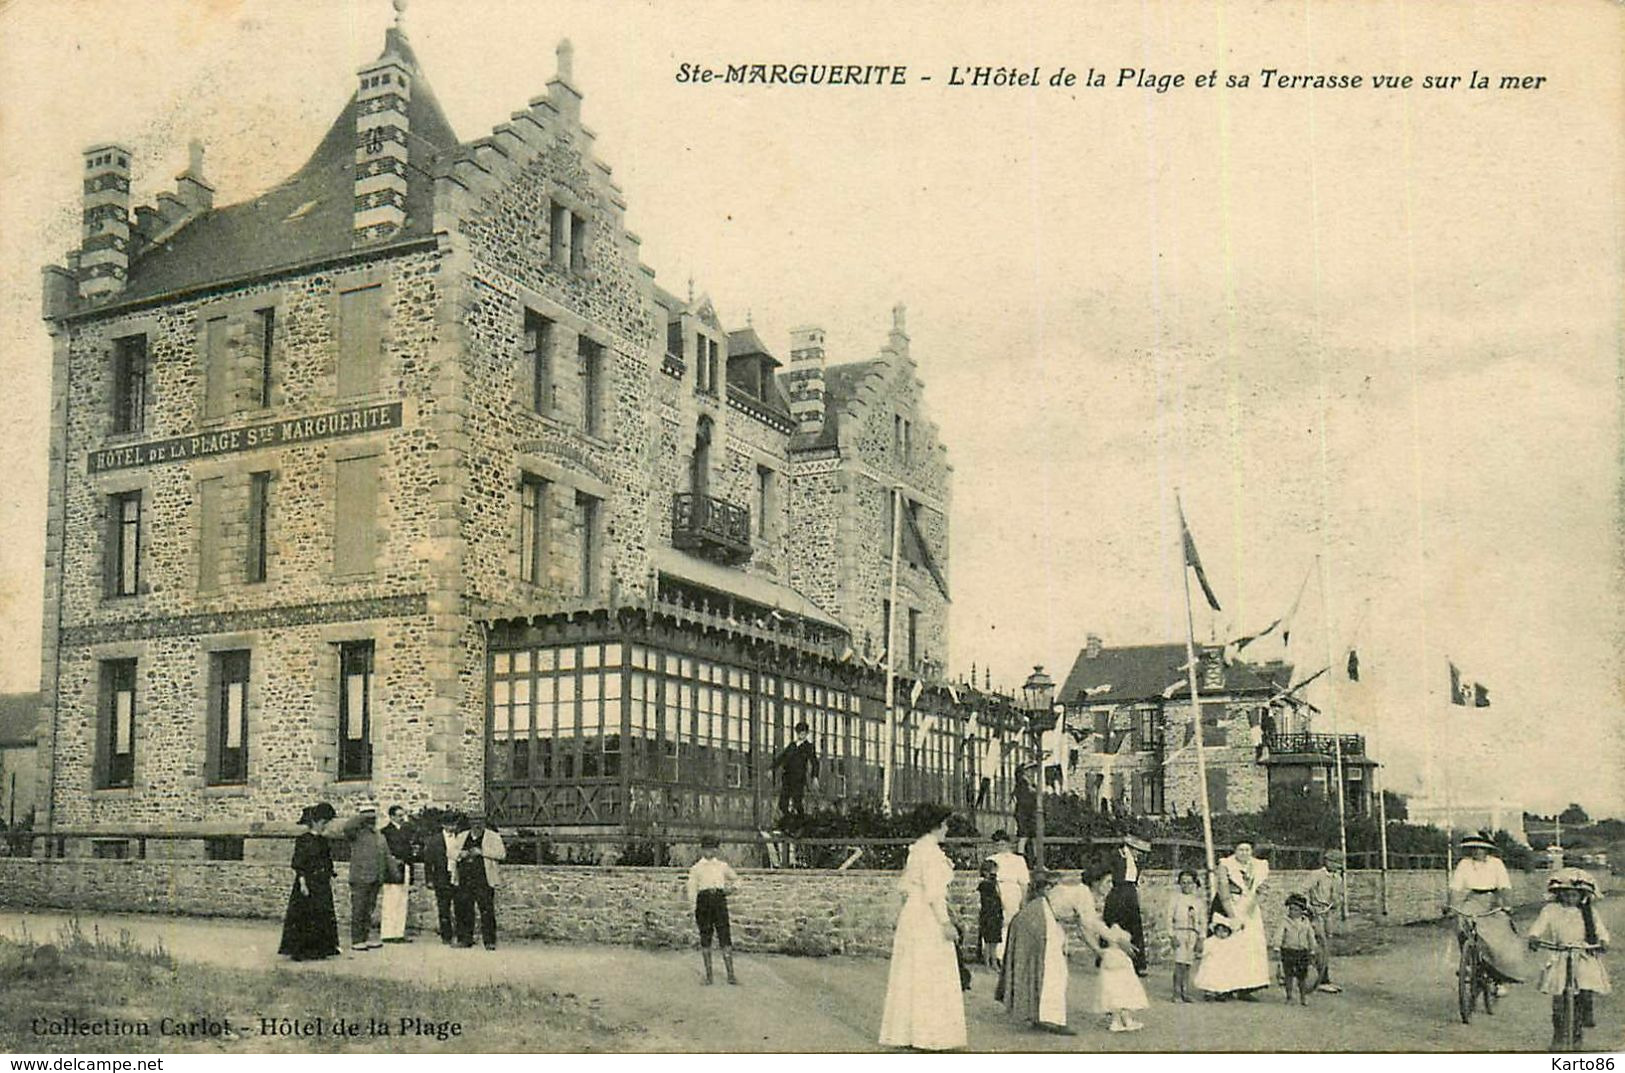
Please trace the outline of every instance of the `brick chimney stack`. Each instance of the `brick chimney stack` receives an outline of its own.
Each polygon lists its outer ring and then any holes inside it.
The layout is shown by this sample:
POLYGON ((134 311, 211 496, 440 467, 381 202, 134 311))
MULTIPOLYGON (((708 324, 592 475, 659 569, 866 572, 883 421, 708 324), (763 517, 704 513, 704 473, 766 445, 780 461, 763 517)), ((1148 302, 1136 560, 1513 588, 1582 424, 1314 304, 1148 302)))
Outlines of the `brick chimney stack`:
POLYGON ((125 287, 129 262, 130 226, 130 151, 119 145, 103 144, 84 151, 83 225, 77 277, 79 297, 92 298, 118 293, 125 287))
POLYGON ((1099 635, 1092 633, 1086 634, 1086 658, 1093 659, 1099 659, 1102 649, 1102 639, 1099 635))
POLYGON ((355 158, 353 241, 357 245, 384 239, 395 233, 406 222, 406 207, 409 121, 408 114, 412 78, 396 44, 402 31, 398 24, 387 33, 384 55, 358 71, 359 84, 356 99, 357 144, 355 158))
POLYGON ((785 386, 792 415, 798 424, 798 431, 804 433, 816 433, 821 431, 825 422, 825 336, 822 327, 808 325, 791 329, 791 349, 789 370, 785 375, 785 386))

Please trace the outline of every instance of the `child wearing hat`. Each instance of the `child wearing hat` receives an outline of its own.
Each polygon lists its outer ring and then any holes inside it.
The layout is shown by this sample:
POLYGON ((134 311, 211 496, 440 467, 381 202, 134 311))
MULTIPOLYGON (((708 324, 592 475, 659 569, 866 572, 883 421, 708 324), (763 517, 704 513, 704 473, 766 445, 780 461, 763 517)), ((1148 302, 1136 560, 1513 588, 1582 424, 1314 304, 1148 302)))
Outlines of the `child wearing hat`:
MULTIPOLYGON (((1548 896, 1555 900, 1544 906, 1528 934, 1528 944, 1533 950, 1543 942, 1559 946, 1585 946, 1597 948, 1578 951, 1573 955, 1573 972, 1579 991, 1575 999, 1574 1013, 1580 1024, 1575 1026, 1574 1041, 1577 1046, 1581 1041, 1581 1028, 1595 1026, 1594 995, 1611 993, 1609 977, 1599 955, 1606 951, 1611 936, 1594 911, 1593 902, 1599 896, 1593 878, 1579 868, 1563 868, 1553 873, 1548 882, 1548 896)), ((1552 949, 1542 969, 1536 987, 1553 998, 1553 1048, 1562 1047, 1563 996, 1567 983, 1567 954, 1552 949)))
POLYGON ((1280 956, 1285 1001, 1291 1002, 1294 982, 1297 986, 1299 1005, 1307 1005, 1307 999, 1309 970, 1316 946, 1316 936, 1307 898, 1302 893, 1293 893, 1285 899, 1286 915, 1280 927, 1277 943, 1280 956))
POLYGON ((687 881, 688 902, 693 906, 699 933, 706 986, 714 983, 711 943, 714 935, 722 953, 729 985, 738 985, 734 967, 727 895, 740 882, 737 873, 718 853, 720 842, 713 834, 701 838, 700 857, 689 870, 687 881))

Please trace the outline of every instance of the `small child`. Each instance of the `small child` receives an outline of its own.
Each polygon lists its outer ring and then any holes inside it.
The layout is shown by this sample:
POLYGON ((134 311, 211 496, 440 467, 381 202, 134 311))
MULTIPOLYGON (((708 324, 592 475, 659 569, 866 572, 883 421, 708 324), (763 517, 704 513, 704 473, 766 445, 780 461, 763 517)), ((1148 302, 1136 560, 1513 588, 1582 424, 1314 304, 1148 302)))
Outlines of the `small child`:
POLYGON ((1176 1001, 1187 1003, 1194 1001, 1187 992, 1191 974, 1197 958, 1201 955, 1207 927, 1207 905, 1198 885, 1198 878, 1193 871, 1186 869, 1178 873, 1178 893, 1171 899, 1167 922, 1173 945, 1173 996, 1176 1001))
MULTIPOLYGON (((1574 1044, 1580 1045, 1583 1027, 1595 1027, 1594 995, 1611 993, 1610 981, 1599 954, 1606 951, 1611 938, 1603 922, 1596 916, 1592 902, 1597 895, 1595 883, 1589 874, 1578 868, 1563 868, 1554 873, 1548 881, 1548 892, 1556 901, 1544 906, 1527 935, 1532 950, 1541 941, 1563 945, 1592 945, 1601 949, 1578 952, 1573 956, 1573 970, 1579 991, 1575 998, 1574 1012, 1579 1024, 1575 1025, 1574 1044)), ((1537 983, 1538 990, 1553 997, 1553 1049, 1564 1047, 1567 1041, 1561 1040, 1567 955, 1559 951, 1551 951, 1537 983)))
POLYGON ((713 834, 701 838, 701 855, 689 871, 687 882, 688 901, 693 905, 700 938, 706 986, 714 983, 711 944, 714 933, 722 953, 728 984, 739 984, 735 974, 727 899, 727 893, 738 885, 739 877, 730 865, 718 855, 719 841, 713 834))
POLYGON ((978 890, 980 898, 980 907, 978 921, 978 936, 982 961, 985 966, 996 970, 998 966, 996 954, 1003 937, 1005 924, 998 880, 998 864, 989 857, 982 862, 978 890))
POLYGON ((1277 944, 1280 952, 1285 1001, 1291 1002, 1294 981, 1297 985, 1299 1005, 1307 1005, 1308 977, 1310 964, 1316 945, 1316 939, 1307 899, 1302 893, 1293 893, 1285 899, 1286 917, 1282 923, 1277 944))
POLYGON ((1132 958, 1132 936, 1120 926, 1112 925, 1099 938, 1099 988, 1095 1012, 1110 1014, 1108 1029, 1112 1032, 1130 1032, 1142 1029, 1143 1024, 1129 1016, 1129 1011, 1148 1008, 1149 1003, 1134 966, 1132 958))

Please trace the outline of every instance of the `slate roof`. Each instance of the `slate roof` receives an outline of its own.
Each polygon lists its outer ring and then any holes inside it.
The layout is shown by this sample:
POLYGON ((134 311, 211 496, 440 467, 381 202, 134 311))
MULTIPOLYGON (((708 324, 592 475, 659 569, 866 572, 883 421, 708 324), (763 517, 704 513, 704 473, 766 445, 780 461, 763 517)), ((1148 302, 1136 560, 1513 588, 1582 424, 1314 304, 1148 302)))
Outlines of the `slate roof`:
MULTIPOLYGON (((1098 656, 1090 659, 1087 648, 1080 651, 1058 694, 1058 700, 1068 704, 1084 703, 1088 705, 1119 704, 1189 697, 1186 649, 1183 643, 1102 647, 1098 656), (1087 689, 1110 685, 1108 690, 1086 697, 1087 689), (1163 692, 1178 683, 1165 699, 1163 692)), ((1242 663, 1233 663, 1225 668, 1225 694, 1272 693, 1285 686, 1276 683, 1290 679, 1291 667, 1282 663, 1259 667, 1242 663)), ((1217 648, 1202 645, 1198 653, 1218 652, 1217 648)))
POLYGON ((36 744, 37 725, 40 712, 41 694, 37 692, 0 694, 0 747, 32 746, 36 744))
MULTIPOLYGON (((211 210, 188 222, 164 243, 139 253, 130 267, 127 284, 116 300, 122 303, 348 253, 352 248, 357 103, 353 95, 306 163, 287 180, 250 201, 211 210)), ((413 74, 408 107, 408 163, 405 225, 388 242, 431 235, 434 172, 460 145, 402 32, 388 29, 383 56, 394 50, 413 74)))
POLYGON ((815 433, 798 433, 792 437, 791 450, 810 450, 837 447, 840 441, 840 413, 856 395, 858 388, 866 377, 880 368, 883 363, 877 360, 864 361, 827 365, 824 370, 825 390, 825 419, 822 429, 815 433))
POLYGON ((771 352, 751 326, 747 328, 727 333, 728 348, 730 358, 738 356, 759 355, 766 357, 777 367, 782 364, 771 352))

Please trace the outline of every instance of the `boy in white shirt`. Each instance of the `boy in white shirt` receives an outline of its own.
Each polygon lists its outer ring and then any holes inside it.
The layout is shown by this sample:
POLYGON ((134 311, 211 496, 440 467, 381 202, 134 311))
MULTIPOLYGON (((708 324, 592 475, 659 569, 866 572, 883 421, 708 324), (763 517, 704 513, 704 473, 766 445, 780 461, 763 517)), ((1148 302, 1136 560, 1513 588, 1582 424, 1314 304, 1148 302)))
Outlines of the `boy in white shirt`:
POLYGON ((714 983, 711 943, 714 934, 722 953, 728 984, 738 985, 733 960, 727 893, 738 885, 739 877, 732 867, 718 856, 719 840, 712 834, 701 838, 701 856, 689 870, 687 881, 688 902, 694 907, 696 922, 699 930, 706 985, 714 983))

